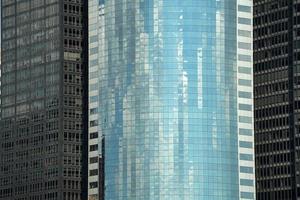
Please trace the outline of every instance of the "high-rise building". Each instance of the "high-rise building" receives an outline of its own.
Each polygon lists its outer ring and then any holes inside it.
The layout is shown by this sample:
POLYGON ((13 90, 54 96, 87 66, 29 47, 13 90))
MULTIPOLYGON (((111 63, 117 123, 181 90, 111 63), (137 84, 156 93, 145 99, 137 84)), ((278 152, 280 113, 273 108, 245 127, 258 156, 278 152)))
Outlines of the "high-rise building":
POLYGON ((89 199, 103 199, 103 190, 106 200, 169 199, 179 200, 214 199, 230 200, 237 199, 255 199, 254 166, 252 78, 252 2, 248 0, 172 0, 130 0, 126 1, 106 0, 89 0, 89 155, 89 199))
POLYGON ((104 57, 105 52, 104 45, 104 32, 105 28, 104 21, 104 0, 89 0, 88 6, 89 14, 89 83, 89 127, 88 131, 89 135, 89 159, 88 163, 89 167, 88 188, 88 192, 89 200, 104 200, 104 185, 105 187, 104 178, 105 175, 104 170, 104 139, 103 135, 100 130, 99 123, 100 108, 99 97, 100 93, 99 89, 100 79, 99 75, 100 71, 104 66, 104 57))
POLYGON ((87 2, 83 0, 2 0, 1 10, 2 14, 2 26, 1 36, 2 50, 1 89, 2 114, 0 132, 0 200, 83 200, 87 194, 87 180, 85 177, 87 168, 84 164, 88 154, 84 152, 87 140, 87 134, 84 134, 85 127, 87 104, 87 50, 87 15, 87 2))
POLYGON ((262 200, 268 199, 277 200, 300 199, 300 114, 300 80, 300 67, 299 63, 300 59, 299 47, 300 31, 300 6, 299 1, 277 0, 254 0, 254 79, 255 111, 255 135, 257 199, 262 200))
MULTIPOLYGON (((1 87, 1 49, 0 51, 0 89, 1 87)), ((1 107, 1 88, 0 90, 0 109, 1 107)), ((0 30, 2 30, 1 27, 1 19, 0 22, 0 30)), ((0 121, 1 119, 1 108, 0 110, 0 121)), ((0 10, 0 17, 1 15, 1 8, 0 10)), ((1 38, 0 40, 0 47, 1 45, 1 38)), ((0 3, 1 5, 1 1, 0 3)))

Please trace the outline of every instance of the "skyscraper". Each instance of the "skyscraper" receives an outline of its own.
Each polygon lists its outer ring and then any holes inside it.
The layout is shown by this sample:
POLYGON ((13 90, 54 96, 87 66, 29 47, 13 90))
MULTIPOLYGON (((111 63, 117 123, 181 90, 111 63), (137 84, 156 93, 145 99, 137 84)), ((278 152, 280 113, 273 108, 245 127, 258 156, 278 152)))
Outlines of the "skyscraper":
POLYGON ((225 200, 242 199, 255 199, 252 95, 252 2, 247 0, 221 0, 217 1, 205 0, 151 0, 106 1, 89 0, 89 103, 90 107, 89 128, 89 199, 99 199, 103 198, 99 193, 103 187, 99 182, 99 172, 104 179, 105 200, 162 199, 191 200, 195 199, 221 199, 225 200), (104 170, 100 170, 99 158, 104 164, 104 170))
POLYGON ((2 114, 0 132, 0 199, 7 200, 73 200, 85 199, 87 180, 83 178, 86 168, 83 164, 87 156, 83 151, 87 134, 83 134, 85 128, 84 121, 88 119, 85 113, 86 108, 87 68, 86 34, 87 10, 86 0, 2 0, 1 10, 2 14, 2 29, 1 33, 2 53, 1 86, 1 106, 2 114))
POLYGON ((256 159, 257 199, 261 200, 266 199, 278 200, 287 199, 300 199, 300 153, 299 149, 300 145, 299 140, 300 132, 299 125, 300 119, 299 111, 300 107, 299 78, 300 69, 299 64, 300 57, 299 50, 299 40, 300 36, 299 21, 300 7, 299 2, 283 0, 281 1, 272 0, 268 1, 254 0, 254 67, 255 123, 255 143, 256 159))

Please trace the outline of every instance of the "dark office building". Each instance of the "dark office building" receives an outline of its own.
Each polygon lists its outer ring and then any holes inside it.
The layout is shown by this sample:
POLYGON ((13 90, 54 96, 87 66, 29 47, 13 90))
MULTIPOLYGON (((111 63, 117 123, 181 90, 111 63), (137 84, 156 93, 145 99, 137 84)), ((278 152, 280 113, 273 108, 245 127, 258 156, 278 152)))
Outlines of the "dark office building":
POLYGON ((87 164, 86 141, 86 125, 87 117, 85 112, 87 104, 87 54, 86 50, 87 18, 87 1, 83 0, 2 0, 1 10, 2 14, 2 33, 1 37, 2 45, 1 92, 2 111, 0 133, 0 200, 86 200, 86 167, 83 163, 87 164))
POLYGON ((300 199, 300 1, 284 0, 254 0, 254 60, 255 128, 256 178, 257 200, 293 200, 300 199))

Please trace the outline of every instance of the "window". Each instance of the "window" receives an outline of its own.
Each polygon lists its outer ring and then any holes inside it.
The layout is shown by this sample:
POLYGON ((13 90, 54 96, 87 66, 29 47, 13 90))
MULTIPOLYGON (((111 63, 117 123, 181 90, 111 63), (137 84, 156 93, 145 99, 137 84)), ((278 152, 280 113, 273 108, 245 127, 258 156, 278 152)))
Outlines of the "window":
POLYGON ((253 147, 253 143, 251 142, 243 141, 239 141, 239 146, 243 148, 252 148, 253 147))
POLYGON ((98 35, 94 36, 91 36, 89 39, 89 41, 90 43, 97 42, 98 38, 98 35))
POLYGON ((90 186, 90 189, 97 188, 98 186, 98 182, 91 182, 89 186, 90 186))
POLYGON ((89 102, 89 103, 93 103, 98 101, 98 96, 91 96, 89 102))
POLYGON ((238 23, 241 24, 247 25, 251 25, 251 19, 247 18, 239 17, 238 19, 238 23))
POLYGON ((251 80, 241 79, 239 79, 238 82, 239 85, 244 86, 251 86, 252 85, 251 80))
POLYGON ((246 129, 240 128, 239 131, 240 136, 241 135, 252 136, 252 130, 250 129, 246 129))
POLYGON ((92 132, 94 133, 90 133, 90 139, 93 139, 98 138, 98 132, 92 132))
POLYGON ((238 43, 238 48, 242 49, 251 50, 251 43, 239 42, 238 43))
POLYGON ((247 67, 238 67, 238 72, 240 73, 247 74, 251 74, 251 68, 247 67))
POLYGON ((240 30, 239 28, 238 33, 238 35, 244 37, 249 37, 250 39, 251 35, 251 31, 244 30, 240 30))
POLYGON ((252 96, 251 92, 247 92, 239 91, 238 94, 240 98, 252 98, 252 96))
POLYGON ((252 56, 248 55, 239 54, 238 56, 238 60, 241 61, 247 62, 251 62, 251 57, 252 56))
POLYGON ((98 149, 98 145, 96 144, 94 145, 90 145, 90 152, 95 151, 99 150, 98 149))
POLYGON ((90 172, 90 176, 94 176, 98 175, 98 169, 92 169, 94 170, 90 170, 89 174, 90 172))
POLYGON ((244 186, 253 186, 254 185, 253 180, 249 179, 240 179, 240 184, 244 186))
POLYGON ((98 88, 98 83, 94 83, 96 84, 90 84, 89 87, 89 91, 97 90, 98 88))
POLYGON ((98 77, 98 71, 93 71, 95 72, 90 72, 89 75, 89 79, 99 78, 98 77))
POLYGON ((239 104, 239 110, 251 111, 252 109, 252 105, 246 104, 239 104))
POLYGON ((240 116, 239 117, 239 122, 244 123, 246 123, 251 124, 252 122, 252 117, 240 116))
POLYGON ((97 114, 98 112, 98 108, 94 108, 90 109, 90 114, 97 114))
POLYGON ((241 192, 241 198, 248 199, 254 199, 254 194, 251 192, 241 192))
POLYGON ((242 12, 246 12, 250 13, 251 11, 251 7, 249 6, 242 5, 238 5, 238 11, 242 12))
POLYGON ((254 170, 253 171, 253 167, 240 166, 240 172, 242 173, 246 173, 253 174, 254 170))
POLYGON ((90 127, 93 127, 98 126, 98 121, 96 120, 92 120, 94 121, 90 121, 90 127))
POLYGON ((91 48, 89 54, 91 55, 99 53, 98 52, 98 47, 94 47, 96 48, 91 48))
POLYGON ((240 156, 240 160, 251 161, 253 161, 253 155, 251 154, 247 154, 241 153, 240 156))
POLYGON ((97 163, 98 161, 98 157, 91 157, 90 160, 90 164, 97 163))
POLYGON ((99 65, 98 64, 98 60, 97 59, 95 60, 91 60, 90 63, 90 67, 95 66, 99 65))

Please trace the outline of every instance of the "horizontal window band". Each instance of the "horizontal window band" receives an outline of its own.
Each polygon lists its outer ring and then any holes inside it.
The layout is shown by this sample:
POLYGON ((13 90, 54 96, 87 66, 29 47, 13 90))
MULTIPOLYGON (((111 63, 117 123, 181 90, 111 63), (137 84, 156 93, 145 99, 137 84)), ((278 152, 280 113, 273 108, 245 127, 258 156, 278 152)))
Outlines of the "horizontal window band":
POLYGON ((244 186, 254 186, 254 181, 250 179, 240 179, 240 184, 244 186))
POLYGON ((238 23, 240 24, 247 25, 251 25, 251 19, 242 17, 238 17, 238 23))
POLYGON ((251 6, 242 5, 238 5, 238 11, 240 12, 244 12, 251 13, 251 6))
POLYGON ((238 67, 238 71, 239 73, 248 74, 252 74, 252 69, 248 67, 238 67))
POLYGON ((247 30, 243 30, 239 29, 238 32, 238 36, 247 37, 251 38, 252 34, 252 32, 247 30))
POLYGON ((252 122, 252 117, 243 116, 239 116, 239 122, 244 123, 246 123, 251 124, 252 122))
POLYGON ((239 141, 239 146, 243 148, 253 148, 253 143, 251 142, 243 141, 239 141))
POLYGON ((250 129, 241 128, 240 127, 239 132, 240 135, 251 136, 253 135, 253 131, 250 129))
POLYGON ((246 199, 254 199, 254 193, 252 192, 241 192, 241 198, 246 199))
POLYGON ((242 98, 246 98, 251 99, 252 97, 252 93, 250 92, 239 91, 238 94, 239 97, 242 98))
POLYGON ((254 172, 254 171, 253 167, 241 166, 240 167, 240 172, 242 173, 253 174, 254 172))
POLYGON ((253 155, 251 154, 240 153, 240 160, 249 161, 253 161, 253 155))

